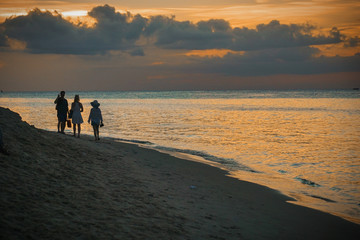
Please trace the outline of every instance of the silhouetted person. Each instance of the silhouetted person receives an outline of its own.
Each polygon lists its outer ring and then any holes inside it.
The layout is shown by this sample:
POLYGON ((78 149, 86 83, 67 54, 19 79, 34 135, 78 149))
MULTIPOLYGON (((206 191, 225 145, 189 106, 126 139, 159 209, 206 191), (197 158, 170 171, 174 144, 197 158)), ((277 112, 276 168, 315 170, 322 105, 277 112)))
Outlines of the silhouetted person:
POLYGON ((65 98, 65 91, 61 91, 60 96, 59 94, 54 102, 56 105, 57 114, 58 120, 58 133, 60 133, 64 134, 65 124, 67 119, 68 107, 68 103, 66 99, 65 98))
POLYGON ((97 100, 94 100, 91 104, 93 108, 91 109, 90 114, 88 119, 88 123, 90 123, 91 120, 91 125, 93 126, 94 132, 95 140, 100 140, 99 135, 99 129, 100 125, 103 126, 103 120, 102 116, 101 111, 99 108, 100 105, 97 100))
POLYGON ((81 113, 82 111, 83 113, 83 106, 81 102, 80 101, 79 95, 75 95, 74 101, 71 106, 72 114, 72 119, 73 127, 74 137, 76 137, 76 124, 78 127, 78 138, 80 138, 81 127, 81 123, 83 123, 83 119, 81 113))

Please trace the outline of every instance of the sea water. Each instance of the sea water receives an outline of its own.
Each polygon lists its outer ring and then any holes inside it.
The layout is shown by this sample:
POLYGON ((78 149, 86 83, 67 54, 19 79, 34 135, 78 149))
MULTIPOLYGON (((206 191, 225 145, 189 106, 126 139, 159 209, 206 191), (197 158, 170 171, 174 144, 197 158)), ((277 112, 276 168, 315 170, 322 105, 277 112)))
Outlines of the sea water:
MULTIPOLYGON (((91 108, 90 102, 96 99, 100 102, 105 126, 100 131, 100 137, 112 137, 122 141, 128 141, 164 151, 195 156, 228 170, 233 177, 267 186, 296 199, 296 203, 338 215, 356 222, 360 223, 360 91, 172 91, 170 92, 67 92, 66 97, 71 105, 75 94, 79 94, 84 107, 82 130, 82 134, 92 135, 92 129, 87 120, 91 108)), ((57 120, 54 102, 57 92, 23 92, 21 93, 0 93, 0 106, 7 107, 21 115, 23 119, 35 127, 57 132, 57 120)), ((72 134, 72 129, 67 129, 67 134, 72 134)))

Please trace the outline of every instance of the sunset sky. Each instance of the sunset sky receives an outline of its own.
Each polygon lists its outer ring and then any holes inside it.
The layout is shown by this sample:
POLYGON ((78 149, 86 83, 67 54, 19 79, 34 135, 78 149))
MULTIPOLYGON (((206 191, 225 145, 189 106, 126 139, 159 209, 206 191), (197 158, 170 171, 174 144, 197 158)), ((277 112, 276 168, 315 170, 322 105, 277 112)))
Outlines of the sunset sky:
POLYGON ((0 89, 4 91, 91 90, 209 90, 236 89, 350 89, 360 86, 360 0, 305 0, 301 1, 281 0, 186 0, 179 1, 161 0, 134 0, 130 1, 114 0, 74 0, 70 1, 34 0, 0 0, 0 89))

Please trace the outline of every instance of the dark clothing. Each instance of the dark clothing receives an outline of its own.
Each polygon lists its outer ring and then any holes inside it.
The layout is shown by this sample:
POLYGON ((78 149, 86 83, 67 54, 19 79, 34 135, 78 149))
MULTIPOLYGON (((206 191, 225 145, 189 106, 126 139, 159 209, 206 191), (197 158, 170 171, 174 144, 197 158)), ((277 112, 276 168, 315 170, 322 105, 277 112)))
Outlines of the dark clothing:
POLYGON ((67 113, 61 113, 58 111, 57 115, 59 123, 60 122, 65 122, 67 119, 67 113))
POLYGON ((57 115, 59 122, 65 122, 67 120, 68 104, 67 100, 64 98, 58 98, 56 101, 56 105, 57 115))

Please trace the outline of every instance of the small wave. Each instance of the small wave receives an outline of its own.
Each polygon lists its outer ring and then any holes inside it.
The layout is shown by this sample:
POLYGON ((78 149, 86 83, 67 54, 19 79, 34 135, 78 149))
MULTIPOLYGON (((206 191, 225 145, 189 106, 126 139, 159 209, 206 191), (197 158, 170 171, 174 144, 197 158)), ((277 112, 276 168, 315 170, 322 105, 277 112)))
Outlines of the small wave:
POLYGON ((116 140, 124 142, 147 145, 151 146, 151 148, 159 150, 162 150, 172 152, 178 152, 200 157, 206 160, 213 162, 218 163, 224 166, 229 170, 240 170, 255 173, 262 173, 260 172, 255 170, 245 165, 239 163, 229 158, 222 158, 209 154, 199 151, 186 149, 182 149, 174 148, 170 147, 160 146, 148 141, 144 141, 131 139, 115 138, 116 140))
POLYGON ((148 141, 134 140, 129 139, 115 138, 116 140, 126 142, 134 143, 139 144, 154 145, 153 143, 148 141))
POLYGON ((255 170, 245 165, 238 163, 232 159, 222 158, 217 157, 200 151, 185 149, 181 149, 175 148, 156 145, 153 143, 148 141, 144 141, 131 139, 115 138, 118 141, 133 143, 138 144, 148 145, 155 149, 160 150, 162 150, 172 152, 176 152, 188 154, 195 156, 197 156, 209 161, 218 163, 225 166, 230 170, 240 170, 255 173, 262 173, 260 172, 255 170))
POLYGON ((333 188, 329 188, 333 191, 334 191, 338 192, 342 190, 341 188, 335 187, 331 187, 333 188))
POLYGON ((308 185, 314 187, 319 187, 322 186, 314 182, 303 178, 297 177, 295 177, 295 179, 306 185, 308 185))
POLYGON ((176 152, 188 154, 200 157, 204 159, 209 161, 218 163, 225 166, 229 169, 232 170, 236 169, 237 170, 248 171, 246 172, 261 173, 245 165, 238 163, 232 159, 228 158, 220 158, 200 151, 185 149, 180 149, 169 147, 159 146, 155 146, 154 148, 159 150, 163 150, 172 152, 176 152))
POLYGON ((306 163, 294 163, 290 165, 293 167, 300 167, 304 165, 306 163))
POLYGON ((327 202, 337 203, 336 202, 336 201, 323 197, 315 195, 310 195, 310 197, 311 197, 323 200, 327 202))

